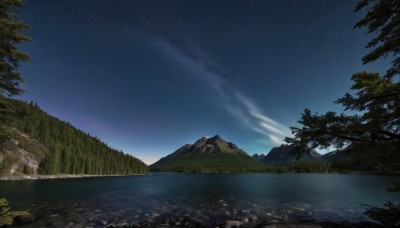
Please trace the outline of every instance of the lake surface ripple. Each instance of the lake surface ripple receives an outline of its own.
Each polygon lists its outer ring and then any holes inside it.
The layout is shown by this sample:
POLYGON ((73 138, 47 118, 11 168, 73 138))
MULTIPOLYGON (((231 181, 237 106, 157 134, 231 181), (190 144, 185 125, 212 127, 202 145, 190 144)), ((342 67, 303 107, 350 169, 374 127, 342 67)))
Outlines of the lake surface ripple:
POLYGON ((364 204, 381 206, 388 200, 398 203, 400 199, 400 194, 385 191, 393 181, 400 180, 400 176, 391 176, 359 174, 190 174, 168 173, 154 173, 147 176, 110 177, 44 180, 0 181, 0 196, 8 199, 13 210, 30 209, 31 213, 37 216, 37 221, 25 226, 44 227, 72 227, 118 225, 160 224, 171 225, 200 224, 222 224, 229 220, 234 220, 248 226, 278 222, 316 221, 346 221, 350 222, 369 221, 362 213, 366 210, 364 204))

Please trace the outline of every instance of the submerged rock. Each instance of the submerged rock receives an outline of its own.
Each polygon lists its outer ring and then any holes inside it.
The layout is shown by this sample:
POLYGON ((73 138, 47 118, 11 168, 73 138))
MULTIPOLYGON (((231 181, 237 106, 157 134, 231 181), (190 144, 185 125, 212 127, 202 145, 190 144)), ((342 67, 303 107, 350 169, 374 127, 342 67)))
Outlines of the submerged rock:
POLYGON ((25 224, 34 222, 36 218, 35 216, 30 214, 25 214, 27 215, 22 215, 15 217, 13 223, 18 224, 25 224))
POLYGON ((225 228, 239 228, 241 223, 239 221, 231 220, 227 220, 225 226, 225 228))
POLYGON ((286 223, 284 224, 272 224, 261 226, 261 228, 321 228, 323 227, 318 225, 306 223, 286 223))

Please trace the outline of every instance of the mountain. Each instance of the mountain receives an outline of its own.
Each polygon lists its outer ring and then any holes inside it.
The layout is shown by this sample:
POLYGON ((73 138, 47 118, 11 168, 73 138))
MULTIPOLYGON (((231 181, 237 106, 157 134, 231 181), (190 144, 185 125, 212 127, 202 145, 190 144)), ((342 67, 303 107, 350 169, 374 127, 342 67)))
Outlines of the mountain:
POLYGON ((261 161, 263 160, 261 159, 264 159, 266 155, 262 154, 257 154, 257 153, 251 156, 251 157, 256 160, 261 161))
POLYGON ((140 160, 132 156, 111 148, 100 140, 76 128, 69 124, 49 115, 40 109, 36 104, 30 103, 30 104, 16 100, 8 99, 0 96, 0 175, 41 174, 88 174, 111 175, 126 175, 144 173, 148 173, 148 167, 140 160))
POLYGON ((293 157, 291 156, 290 152, 292 148, 292 146, 288 145, 282 145, 279 147, 274 147, 265 157, 260 160, 263 163, 271 165, 277 165, 286 164, 299 161, 322 161, 323 159, 321 155, 318 152, 314 151, 310 153, 310 155, 306 154, 301 157, 301 158, 297 160, 293 157))
POLYGON ((253 159, 245 152, 232 143, 224 140, 218 135, 210 138, 204 136, 193 144, 186 144, 168 156, 162 158, 158 161, 150 166, 151 170, 156 171, 170 171, 193 172, 243 172, 260 170, 264 168, 263 164, 253 159))
POLYGON ((322 156, 323 159, 327 161, 334 162, 341 161, 347 159, 351 159, 352 156, 344 151, 334 151, 327 153, 323 155, 322 156))

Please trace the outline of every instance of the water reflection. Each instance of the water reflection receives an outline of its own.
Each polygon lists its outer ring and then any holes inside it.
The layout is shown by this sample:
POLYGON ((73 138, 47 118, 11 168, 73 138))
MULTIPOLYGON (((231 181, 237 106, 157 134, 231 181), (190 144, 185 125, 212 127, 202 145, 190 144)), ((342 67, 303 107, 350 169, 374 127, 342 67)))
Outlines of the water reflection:
POLYGON ((368 219, 361 214, 364 210, 361 204, 381 205, 388 200, 398 202, 400 198, 399 194, 386 192, 386 187, 399 176, 328 174, 192 174, 156 173, 148 176, 116 177, 48 180, 13 181, 0 181, 0 196, 8 198, 14 209, 22 209, 31 208, 32 212, 40 217, 34 226, 49 224, 60 226, 64 226, 70 223, 80 226, 93 226, 101 221, 109 223, 121 222, 134 223, 163 223, 165 219, 174 220, 186 218, 185 222, 194 222, 213 223, 222 220, 230 219, 250 223, 265 223, 269 221, 294 221, 314 219, 320 221, 358 221, 368 219))

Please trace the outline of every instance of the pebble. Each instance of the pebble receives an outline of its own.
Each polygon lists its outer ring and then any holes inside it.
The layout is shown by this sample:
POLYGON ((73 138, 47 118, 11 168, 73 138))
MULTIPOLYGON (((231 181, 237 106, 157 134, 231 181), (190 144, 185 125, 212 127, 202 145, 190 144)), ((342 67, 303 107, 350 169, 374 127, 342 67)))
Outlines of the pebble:
POLYGON ((27 215, 21 215, 14 218, 14 223, 21 224, 25 224, 29 223, 34 222, 36 218, 35 216, 30 214, 25 214, 27 215))
POLYGON ((76 225, 72 222, 71 222, 67 224, 66 227, 66 228, 73 227, 76 225))
POLYGON ((125 222, 123 222, 115 224, 115 227, 129 227, 130 226, 129 223, 125 222))
MULTIPOLYGON (((251 213, 250 212, 250 210, 246 209, 247 210, 242 210, 242 213, 247 214, 251 213)), ((268 214, 268 213, 267 212, 267 214, 268 214)))
MULTIPOLYGON (((54 205, 49 202, 39 205, 33 209, 35 215, 39 215, 43 218, 49 218, 35 221, 34 225, 38 227, 43 227, 47 224, 56 225, 62 227, 172 227, 176 226, 183 227, 197 227, 201 226, 210 227, 258 227, 262 224, 269 224, 277 226, 277 223, 296 221, 310 224, 315 223, 315 219, 319 219, 334 220, 341 216, 335 210, 329 211, 325 209, 316 210, 311 207, 306 207, 302 204, 297 204, 293 205, 284 203, 277 205, 272 202, 255 204, 244 199, 240 200, 230 197, 223 197, 225 199, 197 197, 190 200, 183 201, 180 199, 152 199, 148 197, 143 199, 137 199, 133 196, 126 195, 119 200, 110 201, 116 197, 110 196, 105 197, 107 204, 96 202, 92 202, 78 203, 70 202, 58 205, 54 205), (73 205, 73 207, 66 208, 64 205, 73 205), (126 202, 135 202, 130 204, 126 202), (335 212, 335 216, 331 215, 335 212)), ((344 212, 350 212, 352 208, 344 208, 344 212)), ((360 210, 353 213, 361 213, 364 211, 360 210)))
POLYGON ((239 228, 241 223, 239 221, 231 220, 227 220, 225 226, 227 228, 239 228))
POLYGON ((258 217, 254 215, 253 215, 249 217, 251 222, 256 222, 258 219, 258 217))

